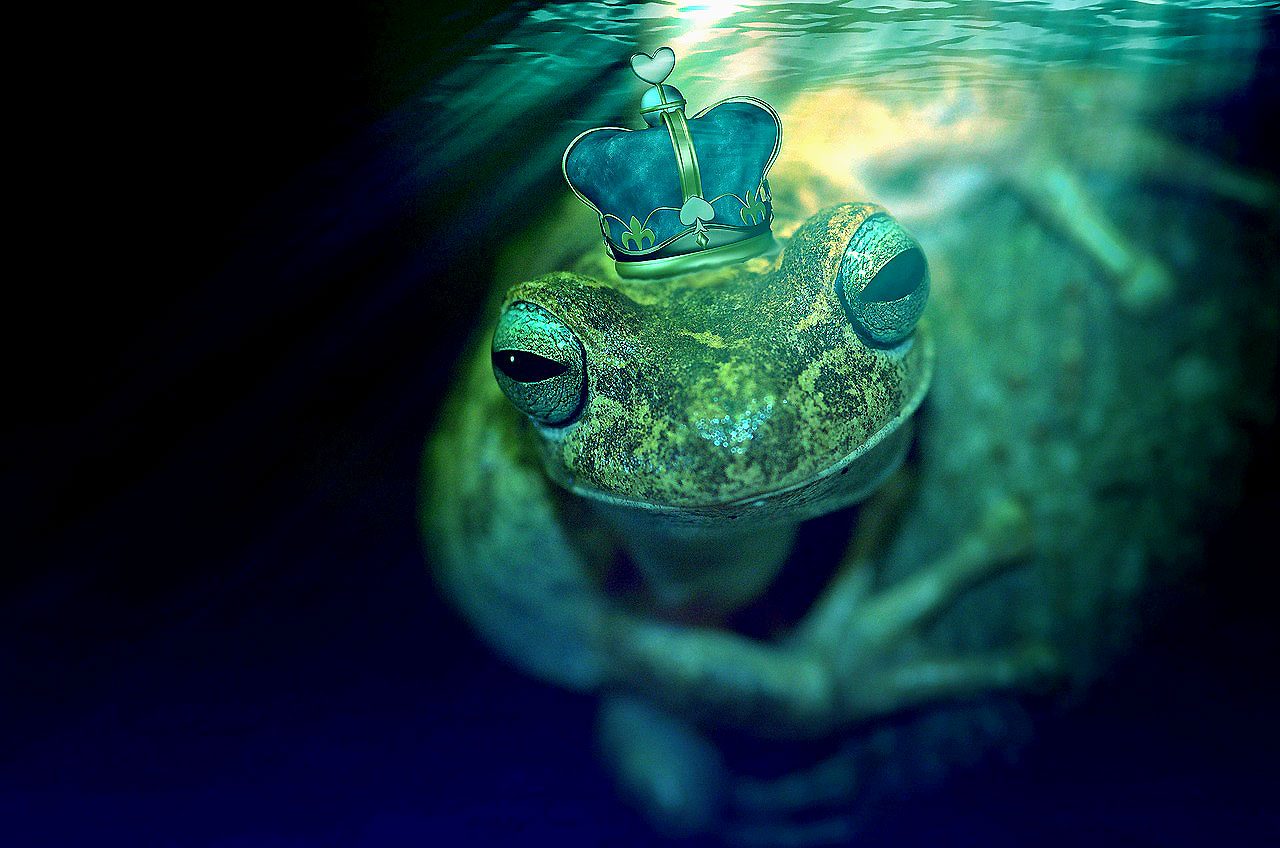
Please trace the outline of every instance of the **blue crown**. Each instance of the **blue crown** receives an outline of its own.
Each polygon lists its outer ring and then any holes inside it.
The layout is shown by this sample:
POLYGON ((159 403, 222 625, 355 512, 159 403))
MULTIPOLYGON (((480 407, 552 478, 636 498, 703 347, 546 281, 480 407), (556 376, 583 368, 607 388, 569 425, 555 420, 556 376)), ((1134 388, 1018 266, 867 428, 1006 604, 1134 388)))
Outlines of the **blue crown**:
POLYGON ((641 109, 648 128, 635 131, 616 127, 592 129, 578 136, 566 149, 562 162, 564 177, 576 194, 599 214, 606 247, 622 277, 658 277, 750 258, 773 249, 771 200, 766 175, 781 146, 781 124, 775 111, 765 102, 748 96, 725 99, 686 120, 684 99, 676 88, 663 83, 675 66, 675 53, 665 46, 650 56, 641 52, 631 57, 632 70, 651 87, 642 98, 641 109))

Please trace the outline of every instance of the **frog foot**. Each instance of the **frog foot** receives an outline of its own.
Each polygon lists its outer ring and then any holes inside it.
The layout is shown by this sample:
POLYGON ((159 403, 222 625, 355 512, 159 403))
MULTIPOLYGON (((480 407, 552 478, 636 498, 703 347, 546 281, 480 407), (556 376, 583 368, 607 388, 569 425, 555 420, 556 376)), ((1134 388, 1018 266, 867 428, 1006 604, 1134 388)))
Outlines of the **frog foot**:
POLYGON ((1061 677, 1059 658, 1049 647, 1033 641, 1007 650, 957 656, 921 656, 915 637, 929 620, 947 611, 965 591, 1028 557, 1033 547, 1026 509, 1010 498, 988 507, 978 527, 944 556, 901 582, 874 591, 874 571, 864 545, 854 539, 853 556, 794 633, 779 646, 754 645, 719 631, 688 632, 666 625, 620 619, 610 666, 619 676, 603 700, 598 731, 601 749, 623 793, 664 834, 681 837, 742 824, 738 834, 743 845, 815 845, 845 842, 851 822, 846 814, 796 824, 788 810, 828 806, 857 795, 855 763, 847 757, 780 781, 753 784, 728 773, 716 748, 699 728, 702 723, 740 725, 772 738, 815 737, 927 704, 984 695, 999 690, 1033 690, 1061 677))
POLYGON ((1055 139, 1056 149, 1042 147, 1016 159, 1004 170, 1016 191, 1059 233, 1089 256, 1113 283, 1118 303, 1132 314, 1145 315, 1170 302, 1180 288, 1175 274, 1158 258, 1131 241, 1086 188, 1081 171, 1100 173, 1121 181, 1141 180, 1168 183, 1208 197, 1220 197, 1272 215, 1280 204, 1280 188, 1261 175, 1243 171, 1141 126, 1128 126, 1104 131, 1066 132, 1055 139), (1115 155, 1114 150, 1129 151, 1124 157, 1115 155))
POLYGON ((725 841, 735 848, 768 848, 837 845, 849 844, 856 834, 856 821, 849 809, 849 801, 858 794, 861 776, 867 766, 855 745, 846 742, 835 754, 816 764, 775 778, 765 779, 736 776, 732 782, 728 798, 730 811, 724 833, 725 841))
POLYGON ((597 728, 598 747, 624 798, 647 817, 654 829, 665 837, 680 839, 712 832, 733 848, 806 848, 849 843, 857 824, 848 803, 856 796, 862 775, 871 764, 856 744, 846 743, 826 760, 767 780, 739 774, 727 769, 717 749, 696 726, 640 697, 616 694, 603 698, 597 728))
POLYGON ((638 696, 615 694, 602 698, 596 733, 601 756, 611 770, 621 796, 645 815, 657 831, 667 837, 682 838, 709 831, 718 823, 726 791, 728 777, 717 749, 694 725, 638 696))
POLYGON ((684 838, 712 832, 733 848, 793 848, 846 844, 854 832, 854 818, 849 814, 848 801, 855 795, 865 764, 857 746, 848 743, 826 760, 776 778, 760 779, 729 771, 716 748, 696 726, 640 697, 616 694, 603 698, 596 732, 600 750, 624 798, 647 817, 656 831, 669 838, 684 838))
POLYGON ((794 641, 826 656, 835 681, 838 722, 862 722, 936 702, 974 697, 1000 690, 1037 690, 1061 678, 1061 665, 1057 654, 1047 645, 1034 641, 1004 649, 963 655, 922 655, 912 638, 931 621, 947 611, 969 589, 1026 559, 1033 549, 1027 510, 1013 499, 1003 499, 988 508, 979 527, 939 559, 897 584, 873 592, 873 568, 865 559, 848 564, 794 634, 794 641))

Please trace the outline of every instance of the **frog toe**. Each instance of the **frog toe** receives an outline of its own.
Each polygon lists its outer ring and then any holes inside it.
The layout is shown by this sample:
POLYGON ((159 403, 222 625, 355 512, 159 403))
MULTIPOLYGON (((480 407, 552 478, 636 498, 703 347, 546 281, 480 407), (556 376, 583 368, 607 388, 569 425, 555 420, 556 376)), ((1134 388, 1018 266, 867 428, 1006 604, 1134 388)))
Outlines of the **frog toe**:
POLYGON ((986 512, 979 528, 964 538, 940 558, 911 576, 873 595, 860 605, 840 648, 840 667, 853 669, 863 664, 866 657, 881 654, 915 633, 928 622, 949 610, 963 593, 1024 560, 1034 552, 1033 534, 1026 507, 1011 496, 997 500, 986 512))
POLYGON ((972 698, 1000 691, 1042 692, 1063 680, 1063 663, 1057 651, 1042 642, 1030 642, 1016 648, 964 656, 939 657, 909 660, 882 672, 854 693, 850 712, 858 718, 868 719, 939 702, 972 698))
POLYGON ((1130 272, 1117 281, 1117 295, 1122 306, 1131 312, 1140 315, 1156 309, 1168 301, 1175 292, 1175 284, 1172 276, 1162 263, 1151 257, 1145 256, 1139 258, 1130 272))
POLYGON ((749 817, 766 817, 832 805, 844 805, 857 792, 860 769, 856 750, 848 744, 837 753, 815 765, 769 779, 739 777, 734 781, 730 795, 732 805, 738 814, 749 817))
POLYGON ((727 829, 725 842, 734 848, 818 848, 822 846, 833 846, 848 845, 856 834, 853 819, 848 815, 836 815, 813 821, 799 822, 784 820, 736 825, 727 829))

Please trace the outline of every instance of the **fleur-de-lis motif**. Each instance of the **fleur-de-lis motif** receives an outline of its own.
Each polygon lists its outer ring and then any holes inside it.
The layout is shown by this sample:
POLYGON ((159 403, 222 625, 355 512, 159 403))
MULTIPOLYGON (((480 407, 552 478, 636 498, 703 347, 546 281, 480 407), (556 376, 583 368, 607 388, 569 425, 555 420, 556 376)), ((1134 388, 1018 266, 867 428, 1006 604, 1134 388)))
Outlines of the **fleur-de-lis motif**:
POLYGON ((758 196, 758 193, 748 193, 747 198, 747 204, 740 211, 740 215, 744 223, 757 224, 764 220, 766 213, 766 208, 758 196))
POLYGON ((619 240, 623 247, 627 247, 629 242, 632 250, 642 250, 645 246, 644 241, 648 240, 650 247, 656 243, 656 237, 652 229, 646 227, 633 215, 630 220, 627 230, 622 233, 619 240))

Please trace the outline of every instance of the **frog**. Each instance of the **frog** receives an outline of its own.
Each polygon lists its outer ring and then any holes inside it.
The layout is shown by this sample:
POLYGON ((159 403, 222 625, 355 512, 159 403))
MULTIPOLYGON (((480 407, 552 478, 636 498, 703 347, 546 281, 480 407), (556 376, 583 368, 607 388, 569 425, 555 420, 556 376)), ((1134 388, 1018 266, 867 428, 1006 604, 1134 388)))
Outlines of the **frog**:
POLYGON ((536 678, 599 697, 598 745, 621 793, 665 835, 767 833, 788 844, 806 841, 790 818, 841 788, 824 764, 769 781, 733 773, 714 739, 723 727, 768 741, 830 739, 899 714, 997 692, 1039 692, 1061 676, 1060 656, 1046 640, 1019 637, 994 649, 936 650, 918 637, 968 593, 1027 561, 1035 546, 1029 511, 1013 492, 987 497, 974 525, 909 573, 886 582, 877 571, 875 545, 903 501, 905 459, 935 367, 934 343, 924 311, 930 288, 930 266, 920 245, 885 208, 867 202, 843 202, 821 209, 787 232, 776 255, 661 279, 625 280, 607 272, 554 271, 507 287, 464 363, 424 456, 421 518, 431 564, 443 593, 497 652, 536 678), (735 614, 768 601, 804 523, 861 504, 861 510, 811 604, 766 639, 735 628, 735 614))

